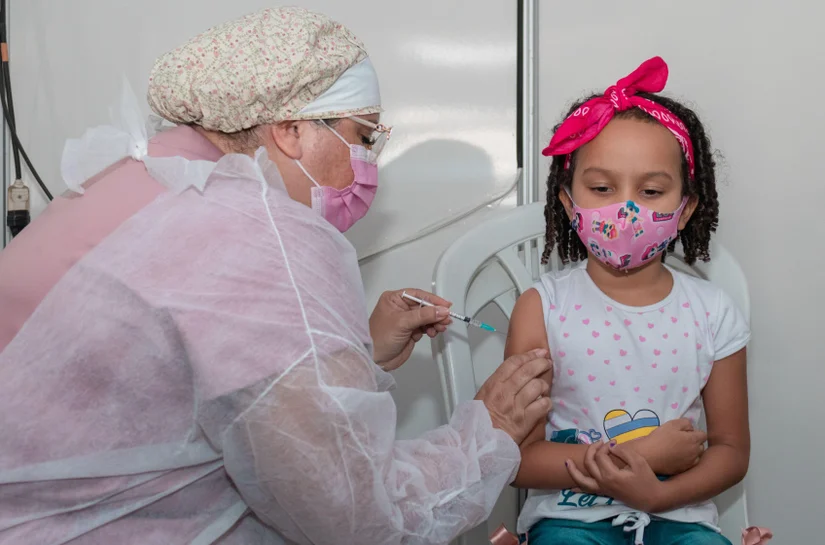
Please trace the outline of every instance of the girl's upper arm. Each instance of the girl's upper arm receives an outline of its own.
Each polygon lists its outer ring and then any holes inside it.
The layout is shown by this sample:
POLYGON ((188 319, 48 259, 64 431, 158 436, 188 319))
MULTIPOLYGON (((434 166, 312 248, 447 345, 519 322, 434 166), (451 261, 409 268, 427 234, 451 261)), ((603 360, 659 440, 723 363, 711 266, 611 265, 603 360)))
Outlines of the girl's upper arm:
POLYGON ((549 350, 541 297, 535 289, 531 288, 521 295, 517 301, 510 319, 508 333, 505 348, 505 359, 511 356, 525 353, 531 350, 543 348, 549 350))
MULTIPOLYGON (((535 349, 543 348, 549 350, 541 297, 535 289, 531 288, 521 295, 517 301, 510 319, 508 333, 505 348, 505 359, 515 355, 522 354, 535 349)), ((522 448, 545 438, 545 420, 541 419, 521 445, 522 448)))
POLYGON ((714 363, 710 377, 702 393, 706 416, 709 445, 724 444, 742 450, 745 455, 749 454, 750 444, 749 429, 746 360, 746 349, 744 348, 714 363))

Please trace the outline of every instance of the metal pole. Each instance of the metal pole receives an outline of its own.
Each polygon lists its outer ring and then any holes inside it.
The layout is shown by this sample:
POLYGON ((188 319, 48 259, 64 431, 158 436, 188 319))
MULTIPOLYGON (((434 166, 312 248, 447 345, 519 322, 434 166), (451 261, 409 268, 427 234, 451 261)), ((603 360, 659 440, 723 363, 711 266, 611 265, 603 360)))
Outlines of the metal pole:
MULTIPOLYGON (((520 182, 518 205, 533 204, 539 199, 538 152, 538 10, 539 0, 522 0, 521 43, 521 95, 521 154, 522 174, 520 182)), ((535 241, 529 241, 522 247, 522 254, 525 266, 531 273, 538 270, 539 253, 534 251, 535 241)), ((517 512, 520 513, 527 498, 527 491, 519 488, 517 496, 517 512)))
MULTIPOLYGON (((520 33, 522 41, 520 45, 521 55, 520 59, 521 85, 521 156, 522 174, 520 182, 518 205, 530 204, 538 200, 538 75, 538 8, 539 0, 522 0, 521 9, 520 33)), ((522 258, 527 270, 534 273, 538 271, 538 255, 535 249, 535 241, 529 241, 521 247, 522 258)))
POLYGON ((523 173, 519 190, 519 205, 529 204, 537 201, 539 197, 538 154, 538 8, 539 0, 523 0, 522 18, 520 22, 522 29, 522 55, 520 59, 522 78, 521 94, 522 108, 521 131, 522 145, 521 154, 523 173))

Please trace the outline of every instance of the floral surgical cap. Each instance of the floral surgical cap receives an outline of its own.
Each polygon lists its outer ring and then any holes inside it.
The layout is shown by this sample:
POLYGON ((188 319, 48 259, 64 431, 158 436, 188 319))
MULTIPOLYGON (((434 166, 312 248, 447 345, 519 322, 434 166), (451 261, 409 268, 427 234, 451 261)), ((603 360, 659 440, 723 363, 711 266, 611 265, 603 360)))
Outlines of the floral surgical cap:
POLYGON ((200 125, 206 129, 229 133, 286 120, 330 118, 381 112, 377 79, 362 42, 347 28, 323 15, 300 8, 278 8, 264 10, 215 27, 194 38, 184 45, 159 57, 151 73, 147 100, 156 114, 172 123, 200 125))

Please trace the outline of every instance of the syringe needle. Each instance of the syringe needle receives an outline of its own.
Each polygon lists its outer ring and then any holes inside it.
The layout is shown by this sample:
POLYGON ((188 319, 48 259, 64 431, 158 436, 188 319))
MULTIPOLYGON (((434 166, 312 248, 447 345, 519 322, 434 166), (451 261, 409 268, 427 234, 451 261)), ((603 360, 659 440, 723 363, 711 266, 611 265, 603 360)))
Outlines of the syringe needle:
MULTIPOLYGON (((496 332, 496 329, 487 324, 463 315, 450 311, 449 315, 453 318, 474 326, 486 331, 496 332)), ((402 293, 402 297, 419 304, 423 306, 428 306, 432 307, 437 305, 434 304, 416 297, 408 294, 404 291, 402 293)))

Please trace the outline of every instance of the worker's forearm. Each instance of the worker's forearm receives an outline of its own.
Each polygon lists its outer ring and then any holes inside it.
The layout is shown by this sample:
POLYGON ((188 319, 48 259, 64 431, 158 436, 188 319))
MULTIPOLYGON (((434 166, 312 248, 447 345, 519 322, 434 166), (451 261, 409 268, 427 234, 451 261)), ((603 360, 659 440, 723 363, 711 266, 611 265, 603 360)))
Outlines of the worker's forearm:
POLYGON ((722 444, 709 447, 695 467, 662 483, 661 494, 656 504, 655 512, 662 512, 706 501, 711 499, 740 482, 747 472, 749 460, 749 449, 722 444))

